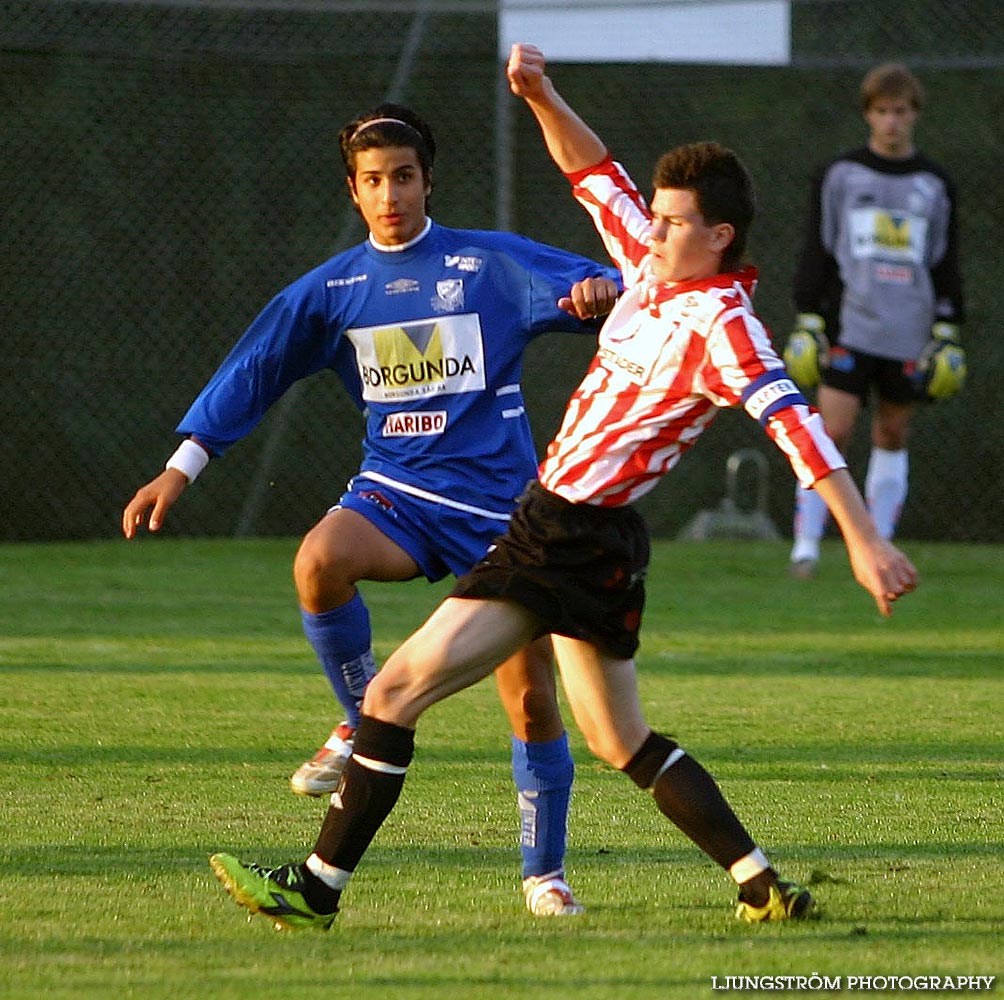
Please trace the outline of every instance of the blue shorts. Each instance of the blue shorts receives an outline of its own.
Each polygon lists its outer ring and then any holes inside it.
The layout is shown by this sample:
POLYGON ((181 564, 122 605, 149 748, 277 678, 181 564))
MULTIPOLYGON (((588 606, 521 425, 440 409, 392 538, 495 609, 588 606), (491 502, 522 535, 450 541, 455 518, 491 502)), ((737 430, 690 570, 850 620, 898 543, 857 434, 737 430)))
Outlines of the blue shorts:
POLYGON ((341 507, 361 514, 383 534, 407 552, 430 582, 435 582, 450 574, 460 577, 480 560, 494 539, 506 531, 509 519, 504 515, 490 515, 451 505, 448 498, 426 499, 382 482, 374 481, 362 472, 350 481, 348 489, 334 509, 341 507))

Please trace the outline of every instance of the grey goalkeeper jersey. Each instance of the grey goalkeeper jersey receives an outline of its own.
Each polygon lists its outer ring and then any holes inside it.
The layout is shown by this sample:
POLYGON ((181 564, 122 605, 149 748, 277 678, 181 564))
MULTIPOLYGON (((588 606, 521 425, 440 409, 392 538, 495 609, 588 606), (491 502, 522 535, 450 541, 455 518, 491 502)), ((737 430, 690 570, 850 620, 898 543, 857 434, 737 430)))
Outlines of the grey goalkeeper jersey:
POLYGON ((796 272, 794 299, 798 311, 823 314, 831 342, 875 356, 904 361, 916 359, 929 339, 932 323, 939 319, 960 324, 963 318, 962 286, 958 262, 955 187, 940 167, 919 154, 905 160, 887 160, 862 147, 832 160, 815 179, 806 238, 796 272))

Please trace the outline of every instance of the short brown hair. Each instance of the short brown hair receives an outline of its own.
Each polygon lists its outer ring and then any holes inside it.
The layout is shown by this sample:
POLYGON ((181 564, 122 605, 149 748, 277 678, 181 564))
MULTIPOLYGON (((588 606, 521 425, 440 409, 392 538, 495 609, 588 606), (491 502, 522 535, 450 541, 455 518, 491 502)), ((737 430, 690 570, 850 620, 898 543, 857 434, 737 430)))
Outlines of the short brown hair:
POLYGON ((698 209, 706 225, 730 223, 734 230, 734 239, 722 255, 721 270, 727 272, 737 269, 743 262, 748 235, 755 213, 755 194, 752 179, 742 162, 732 150, 713 142, 699 142, 677 147, 663 154, 656 164, 653 174, 653 186, 658 189, 690 190, 694 192, 698 209))
POLYGON ((922 85, 908 68, 900 63, 886 63, 875 67, 866 74, 860 86, 860 104, 862 112, 867 112, 876 100, 883 98, 908 100, 915 110, 920 110, 923 104, 924 96, 922 85))

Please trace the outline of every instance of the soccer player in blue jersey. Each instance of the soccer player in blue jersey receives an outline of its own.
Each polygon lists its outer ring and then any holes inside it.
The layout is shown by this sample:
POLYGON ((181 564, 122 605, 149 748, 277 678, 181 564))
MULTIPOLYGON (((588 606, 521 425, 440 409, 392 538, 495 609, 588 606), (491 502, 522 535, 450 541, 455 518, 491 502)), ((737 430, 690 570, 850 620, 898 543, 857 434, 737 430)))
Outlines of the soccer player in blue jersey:
MULTIPOLYGON (((159 530, 170 507, 210 460, 252 431, 269 407, 295 382, 327 367, 336 371, 366 417, 362 466, 339 501, 305 536, 295 557, 294 578, 305 631, 347 716, 317 753, 291 776, 293 791, 310 796, 336 791, 348 758, 365 688, 375 673, 369 614, 356 581, 403 581, 423 575, 432 581, 466 572, 505 529, 519 494, 536 473, 536 458, 520 385, 522 354, 532 339, 546 331, 597 332, 595 318, 609 310, 619 290, 617 272, 575 255, 509 233, 446 229, 426 216, 436 144, 427 123, 406 107, 387 103, 347 124, 338 135, 351 198, 370 230, 368 239, 323 263, 282 290, 255 319, 177 426, 185 438, 160 475, 139 489, 123 512, 123 532, 130 539, 149 516, 149 530, 159 530)), ((524 894, 528 908, 536 915, 568 915, 582 911, 564 877, 564 854, 573 765, 557 703, 550 639, 545 637, 504 663, 497 672, 499 693, 513 727, 512 758, 520 812, 524 894)))

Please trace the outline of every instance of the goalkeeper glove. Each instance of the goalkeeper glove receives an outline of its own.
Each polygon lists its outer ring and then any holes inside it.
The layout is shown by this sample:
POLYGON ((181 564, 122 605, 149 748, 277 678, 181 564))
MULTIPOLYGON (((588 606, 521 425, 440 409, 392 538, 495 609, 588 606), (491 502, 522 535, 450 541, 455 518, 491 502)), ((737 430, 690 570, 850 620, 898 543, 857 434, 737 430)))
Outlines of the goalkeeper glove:
POLYGON ((955 395, 963 388, 967 372, 966 353, 959 341, 959 328, 955 323, 937 322, 932 325, 932 337, 917 360, 917 371, 922 381, 922 387, 927 396, 935 400, 947 399, 955 395))
POLYGON ((783 353, 783 359, 790 375, 802 388, 811 388, 817 385, 820 380, 820 369, 828 366, 829 354, 829 344, 825 334, 825 320, 821 315, 814 313, 799 313, 796 318, 796 327, 789 337, 783 353))

